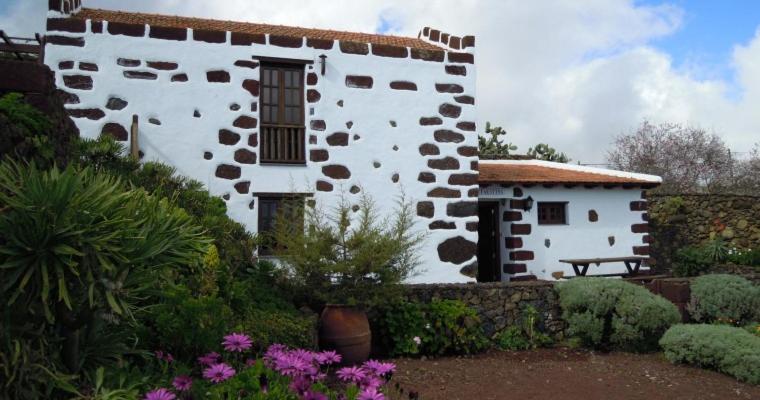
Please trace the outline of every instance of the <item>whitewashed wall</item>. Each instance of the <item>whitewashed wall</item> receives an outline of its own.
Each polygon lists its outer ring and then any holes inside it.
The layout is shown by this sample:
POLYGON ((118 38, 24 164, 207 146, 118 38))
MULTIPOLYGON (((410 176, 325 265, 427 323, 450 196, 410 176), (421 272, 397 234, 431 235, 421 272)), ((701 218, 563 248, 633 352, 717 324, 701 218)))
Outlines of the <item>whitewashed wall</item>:
POLYGON ((125 140, 133 115, 140 116, 139 144, 145 160, 155 160, 173 165, 179 173, 203 182, 212 194, 226 197, 229 215, 255 233, 257 228, 258 203, 252 192, 314 192, 317 203, 329 208, 343 196, 354 203, 361 194, 349 191, 355 185, 374 198, 383 212, 392 210, 401 191, 418 205, 417 229, 428 233, 422 253, 424 266, 413 282, 459 282, 473 280, 461 274, 459 269, 475 261, 477 214, 472 205, 477 196, 477 165, 474 98, 475 68, 464 55, 464 62, 449 50, 439 62, 412 58, 411 54, 400 58, 344 53, 336 40, 329 50, 310 48, 305 41, 297 48, 258 44, 233 47, 229 31, 223 44, 193 40, 193 30, 187 30, 187 40, 167 40, 150 38, 151 27, 138 37, 109 33, 108 23, 79 22, 65 19, 49 21, 48 44, 45 50, 45 63, 55 72, 57 85, 69 94, 68 108, 83 137, 96 138, 105 130, 125 140), (259 69, 251 63, 256 56, 314 60, 305 70, 316 78, 306 106, 306 155, 317 148, 329 151, 328 161, 308 161, 306 166, 277 166, 235 161, 235 153, 242 150, 250 162, 258 153, 258 140, 249 142, 249 136, 258 134, 258 125, 246 120, 234 127, 241 116, 259 119, 258 91, 259 69), (328 177, 322 168, 328 165, 341 165, 351 171, 348 179, 328 177), (349 87, 346 79, 351 75, 372 77, 372 88, 349 87), (240 135, 239 141, 229 145, 220 143, 219 131, 224 129, 240 135), (227 71, 230 82, 209 82, 207 73, 212 70, 227 71), (326 139, 336 132, 348 133, 347 145, 329 145, 326 139), (416 84, 416 90, 392 90, 391 81, 404 81, 416 84), (326 75, 320 75, 320 54, 327 55, 326 75), (434 117, 440 124, 422 125, 421 118, 434 117), (131 79, 124 74, 135 74, 154 79, 131 79), (119 65, 118 59, 133 60, 131 66, 119 65), (421 150, 421 144, 429 144, 437 150, 421 150), (445 66, 453 67, 466 75, 454 74, 445 66), (147 62, 167 62, 152 65, 167 69, 150 68, 147 62), (322 181, 322 189, 332 191, 316 191, 317 181, 322 181), (232 168, 220 173, 220 164, 232 168), (183 73, 188 81, 175 81, 183 73), (248 80, 248 91, 242 86, 248 80))
MULTIPOLYGON (((641 189, 605 188, 598 186, 592 188, 555 186, 550 188, 539 186, 528 187, 516 186, 512 188, 501 188, 509 198, 500 208, 502 214, 511 212, 520 214, 518 221, 504 221, 504 219, 517 219, 505 216, 502 220, 500 229, 504 240, 500 244, 502 265, 526 265, 526 270, 513 275, 502 273, 503 280, 508 280, 513 276, 535 275, 539 279, 553 280, 552 273, 560 270, 567 276, 575 276, 571 265, 560 263, 559 259, 613 257, 618 257, 648 254, 648 238, 646 232, 646 223, 641 189), (567 225, 538 225, 538 202, 567 202, 567 225), (533 208, 528 212, 512 207, 509 199, 526 199, 529 195, 534 201, 533 208), (590 211, 595 211, 598 219, 595 223, 590 220, 590 211), (519 225, 522 232, 513 232, 513 225, 519 225), (508 248, 516 243, 510 239, 520 239, 517 243, 520 247, 508 248), (512 192, 517 188, 518 197, 512 192)), ((621 262, 603 264, 599 267, 593 265, 589 267, 588 275, 622 273, 627 272, 625 265, 621 262)))

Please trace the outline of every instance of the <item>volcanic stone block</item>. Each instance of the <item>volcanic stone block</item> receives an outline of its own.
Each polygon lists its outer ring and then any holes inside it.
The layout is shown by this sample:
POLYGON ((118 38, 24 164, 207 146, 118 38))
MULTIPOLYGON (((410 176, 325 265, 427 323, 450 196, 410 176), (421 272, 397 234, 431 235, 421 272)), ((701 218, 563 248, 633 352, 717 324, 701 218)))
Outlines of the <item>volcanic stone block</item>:
POLYGON ((475 256, 477 249, 477 244, 460 236, 450 238, 439 244, 437 248, 439 259, 444 262, 450 262, 456 264, 461 264, 471 259, 475 256))

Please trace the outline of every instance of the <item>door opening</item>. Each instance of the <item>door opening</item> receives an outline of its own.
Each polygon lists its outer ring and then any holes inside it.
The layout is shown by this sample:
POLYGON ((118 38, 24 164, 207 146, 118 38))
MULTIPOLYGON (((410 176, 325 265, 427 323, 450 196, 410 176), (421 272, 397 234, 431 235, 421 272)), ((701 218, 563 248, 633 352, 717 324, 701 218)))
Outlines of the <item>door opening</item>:
POLYGON ((478 201, 478 208, 479 221, 478 230, 478 240, 477 253, 478 263, 477 282, 496 282, 501 280, 501 267, 500 246, 501 236, 500 231, 499 202, 491 201, 478 201))

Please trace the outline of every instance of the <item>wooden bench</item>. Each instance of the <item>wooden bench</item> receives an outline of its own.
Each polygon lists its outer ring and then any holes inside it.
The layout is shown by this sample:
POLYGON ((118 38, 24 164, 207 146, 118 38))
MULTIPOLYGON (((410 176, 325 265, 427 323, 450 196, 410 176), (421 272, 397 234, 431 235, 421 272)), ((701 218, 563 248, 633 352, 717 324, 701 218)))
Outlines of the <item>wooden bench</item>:
MULTIPOLYGON (((576 276, 585 276, 591 263, 598 266, 603 263, 623 262, 628 270, 628 276, 634 276, 639 273, 639 269, 643 261, 647 260, 647 257, 637 256, 628 256, 626 257, 594 258, 588 259, 565 259, 559 260, 559 262, 571 264, 575 272, 576 276)), ((603 276, 621 276, 627 274, 606 274, 603 276)))

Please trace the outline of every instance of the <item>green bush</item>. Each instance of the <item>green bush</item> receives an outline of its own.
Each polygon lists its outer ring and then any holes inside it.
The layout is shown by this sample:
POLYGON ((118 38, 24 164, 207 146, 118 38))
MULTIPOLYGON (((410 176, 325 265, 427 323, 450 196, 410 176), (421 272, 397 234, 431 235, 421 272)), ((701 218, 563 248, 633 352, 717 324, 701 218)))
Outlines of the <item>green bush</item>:
POLYGON ((672 270, 674 275, 680 277, 686 277, 697 276, 709 271, 714 264, 709 257, 706 250, 702 247, 690 246, 678 250, 672 270))
POLYGON ((680 321, 680 314, 675 306, 663 298, 650 293, 647 289, 621 280, 598 278, 577 278, 557 285, 564 319, 569 323, 568 332, 571 335, 579 337, 586 346, 605 349, 614 348, 639 352, 655 350, 660 337, 670 326, 680 321))
POLYGON ((252 264, 252 253, 255 246, 252 235, 239 223, 226 216, 226 205, 222 199, 211 195, 200 182, 178 175, 173 167, 164 164, 153 162, 141 163, 129 156, 125 156, 126 151, 123 145, 115 141, 110 136, 102 136, 96 140, 83 139, 78 142, 74 158, 81 167, 88 167, 98 171, 119 177, 129 187, 140 187, 156 197, 165 198, 174 206, 184 209, 198 225, 203 226, 206 236, 212 238, 218 251, 221 264, 233 273, 238 269, 244 269, 252 264))
POLYGON ((737 325, 742 325, 755 320, 760 320, 760 287, 755 286, 745 278, 733 275, 719 274, 712 274, 698 277, 691 283, 691 299, 688 307, 691 317, 695 320, 701 322, 719 322, 737 325))
POLYGON ((386 349, 391 356, 410 355, 472 354, 487 348, 488 342, 480 326, 480 320, 475 311, 458 300, 434 300, 428 304, 403 301, 384 306, 378 312, 379 316, 373 325, 373 329, 380 340, 382 347, 386 349))
POLYGON ((760 384, 760 337, 755 336, 739 328, 717 325, 675 325, 666 332, 660 341, 666 357, 673 363, 685 363, 716 370, 753 384, 760 384))
POLYGON ((521 350, 534 349, 548 345, 552 342, 552 338, 540 331, 539 326, 540 315, 537 309, 531 305, 526 305, 522 310, 520 319, 517 325, 512 326, 500 333, 496 339, 496 343, 498 347, 504 350, 521 350))
POLYGON ((343 199, 328 215, 317 206, 307 206, 297 201, 288 201, 276 218, 274 236, 277 247, 273 250, 283 264, 292 288, 302 301, 316 309, 327 303, 340 303, 370 305, 386 301, 391 297, 400 294, 400 283, 412 275, 419 264, 418 252, 423 236, 413 231, 414 215, 412 204, 401 197, 393 214, 385 218, 381 215, 374 202, 369 196, 364 195, 355 209, 343 199), (293 215, 305 215, 305 229, 294 228, 293 215))

